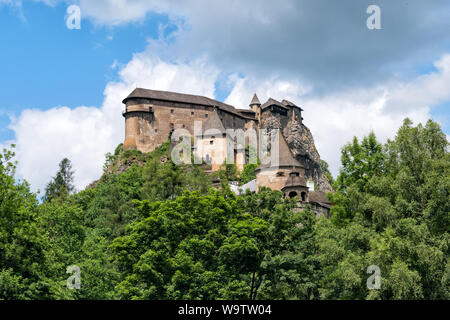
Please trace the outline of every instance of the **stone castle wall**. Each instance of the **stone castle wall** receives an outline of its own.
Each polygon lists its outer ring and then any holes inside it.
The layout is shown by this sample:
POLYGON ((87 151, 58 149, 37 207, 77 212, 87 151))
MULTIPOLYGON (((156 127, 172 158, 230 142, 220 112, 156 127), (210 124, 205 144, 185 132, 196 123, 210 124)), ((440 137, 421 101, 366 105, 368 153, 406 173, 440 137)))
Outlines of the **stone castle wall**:
MULTIPOLYGON (((280 129, 293 155, 305 167, 304 178, 314 180, 318 190, 325 191, 333 191, 330 183, 322 173, 320 167, 320 157, 315 147, 312 135, 308 128, 302 122, 301 108, 288 106, 284 115, 270 109, 253 108, 256 114, 256 119, 251 120, 248 116, 239 116, 237 110, 229 112, 221 108, 216 108, 212 106, 200 105, 181 102, 175 102, 163 101, 145 98, 133 98, 126 101, 125 120, 125 140, 124 145, 125 149, 136 149, 145 153, 150 152, 168 140, 172 131, 176 129, 186 129, 194 136, 194 121, 201 121, 203 125, 213 113, 217 113, 225 128, 240 129, 245 130, 249 129, 264 130, 280 129)), ((279 171, 262 175, 259 179, 270 179, 263 184, 267 184, 270 180, 277 185, 282 186, 289 174, 287 170, 283 178, 275 176, 279 171)), ((243 168, 244 159, 238 158, 239 169, 243 168)), ((210 147, 208 139, 203 147, 210 147)), ((217 169, 220 167, 217 163, 213 168, 217 169)), ((218 154, 224 153, 217 150, 218 154)), ((215 144, 219 145, 219 140, 215 144)))

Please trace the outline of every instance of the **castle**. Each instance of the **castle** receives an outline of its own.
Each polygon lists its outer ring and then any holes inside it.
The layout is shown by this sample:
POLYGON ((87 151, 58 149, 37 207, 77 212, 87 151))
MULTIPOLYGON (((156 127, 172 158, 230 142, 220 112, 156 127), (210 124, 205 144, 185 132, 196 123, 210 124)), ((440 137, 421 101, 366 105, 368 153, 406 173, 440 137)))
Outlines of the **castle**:
MULTIPOLYGON (((124 150, 136 149, 145 153, 150 152, 168 140, 176 130, 186 132, 195 138, 191 146, 194 154, 205 162, 210 163, 212 172, 218 170, 226 160, 227 155, 231 154, 238 169, 242 170, 249 159, 249 150, 245 148, 251 138, 247 135, 242 143, 227 144, 227 132, 232 131, 240 131, 261 133, 266 132, 280 132, 271 140, 273 153, 275 145, 278 156, 276 163, 272 160, 263 163, 255 169, 256 180, 241 188, 254 191, 263 186, 282 191, 285 196, 297 199, 300 209, 308 203, 318 215, 328 215, 331 204, 325 196, 326 192, 332 191, 331 185, 321 171, 320 158, 309 130, 303 123, 302 108, 287 100, 278 101, 270 98, 262 105, 255 93, 249 105, 251 109, 238 109, 233 106, 202 96, 137 88, 124 99, 125 137, 124 150), (199 133, 198 124, 201 128, 199 133)), ((257 147, 261 149, 261 135, 257 135, 257 147)))

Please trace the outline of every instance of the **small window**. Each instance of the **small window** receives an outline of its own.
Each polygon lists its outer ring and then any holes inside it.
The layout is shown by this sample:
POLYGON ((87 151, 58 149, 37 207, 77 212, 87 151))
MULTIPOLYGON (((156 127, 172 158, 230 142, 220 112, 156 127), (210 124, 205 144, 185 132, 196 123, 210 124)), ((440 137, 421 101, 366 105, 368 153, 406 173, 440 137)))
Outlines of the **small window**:
POLYGON ((291 192, 290 192, 288 196, 290 197, 288 198, 293 198, 297 196, 297 192, 293 191, 291 192))
POLYGON ((174 113, 174 109, 172 109, 170 111, 172 115, 174 113))
POLYGON ((285 176, 284 172, 280 171, 281 172, 277 172, 276 176, 278 177, 282 177, 285 176))
POLYGON ((158 129, 155 129, 155 133, 159 132, 158 131, 158 129))
POLYGON ((306 201, 306 194, 307 193, 303 192, 301 194, 302 201, 306 201))
POLYGON ((191 115, 192 116, 194 116, 194 112, 192 110, 191 115))
POLYGON ((208 118, 208 114, 205 114, 205 118, 208 118))
POLYGON ((174 124, 172 123, 170 123, 170 128, 171 132, 174 131, 174 124))
POLYGON ((214 144, 214 140, 210 140, 210 145, 213 145, 214 144))

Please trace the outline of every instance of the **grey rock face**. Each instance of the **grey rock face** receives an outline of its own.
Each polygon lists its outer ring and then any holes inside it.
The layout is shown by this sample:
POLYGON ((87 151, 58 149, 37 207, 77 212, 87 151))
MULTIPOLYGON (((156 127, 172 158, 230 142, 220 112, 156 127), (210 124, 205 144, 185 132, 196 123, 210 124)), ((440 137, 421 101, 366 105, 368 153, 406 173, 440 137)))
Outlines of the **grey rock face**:
POLYGON ((318 191, 330 192, 333 191, 332 187, 329 181, 322 173, 320 165, 320 156, 315 146, 313 137, 309 129, 305 125, 301 124, 295 120, 291 120, 283 130, 283 134, 293 154, 296 158, 306 169, 306 178, 314 181, 317 187, 318 191))

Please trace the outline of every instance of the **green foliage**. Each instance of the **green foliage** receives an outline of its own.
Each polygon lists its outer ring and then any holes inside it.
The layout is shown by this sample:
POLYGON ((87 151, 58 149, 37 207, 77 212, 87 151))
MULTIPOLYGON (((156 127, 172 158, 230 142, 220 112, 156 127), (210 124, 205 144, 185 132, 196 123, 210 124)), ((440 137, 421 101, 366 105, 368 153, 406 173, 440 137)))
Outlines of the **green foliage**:
MULTIPOLYGON (((62 160, 57 174, 48 185, 43 203, 39 203, 26 181, 15 179, 14 153, 5 149, 0 155, 0 299, 450 299, 450 200, 450 162, 447 139, 435 122, 428 121, 426 125, 413 126, 407 118, 393 140, 381 146, 372 132, 360 142, 357 138, 342 148, 342 169, 334 184, 337 192, 328 194, 334 205, 331 210, 331 218, 316 218, 310 207, 298 209, 293 201, 282 197, 282 193, 263 188, 254 194, 234 195, 227 186, 229 181, 250 182, 254 177, 255 165, 247 165, 240 174, 234 165, 225 165, 215 175, 221 179, 222 187, 219 191, 212 188, 211 177, 204 172, 205 166, 186 165, 175 166, 169 158, 170 141, 146 155, 137 151, 123 151, 120 144, 112 155, 107 153, 104 176, 83 191, 73 194, 73 174, 69 159, 62 160), (67 289, 67 266, 77 265, 81 271, 81 290, 67 289), (367 267, 377 265, 381 273, 381 289, 369 289, 367 267)), ((321 162, 321 170, 332 182, 327 163, 321 162)))
POLYGON ((44 201, 50 201, 54 199, 66 199, 69 195, 73 193, 75 189, 73 182, 74 182, 74 172, 72 169, 72 165, 70 159, 64 158, 59 165, 59 169, 55 177, 47 184, 45 192, 44 201))
POLYGON ((329 166, 327 162, 323 160, 321 160, 320 163, 320 167, 322 175, 323 175, 328 179, 331 184, 334 184, 335 182, 333 177, 329 169, 329 166))
POLYGON ((376 141, 375 133, 371 132, 368 137, 364 137, 361 144, 355 136, 353 142, 348 144, 343 147, 341 156, 342 168, 340 174, 337 179, 336 184, 338 190, 345 191, 347 187, 353 184, 357 185, 359 189, 363 190, 369 179, 373 176, 379 174, 383 171, 383 163, 384 155, 382 152, 382 145, 376 141))
POLYGON ((45 283, 42 274, 42 269, 45 268, 44 243, 36 222, 36 214, 38 203, 35 195, 30 192, 28 184, 23 181, 16 181, 14 177, 15 169, 15 164, 12 160, 14 156, 13 152, 4 149, 0 156, 0 299, 32 299, 48 297, 48 288, 45 283))
POLYGON ((256 179, 255 171, 258 166, 257 164, 246 164, 240 175, 240 184, 243 185, 255 179, 256 179))
POLYGON ((291 214, 292 203, 282 200, 279 193, 264 189, 258 195, 248 194, 242 198, 237 197, 227 190, 223 192, 211 190, 208 195, 203 196, 198 192, 186 192, 181 196, 148 208, 147 218, 132 224, 127 231, 127 235, 114 240, 113 245, 114 258, 124 279, 117 287, 120 298, 128 299, 255 299, 259 296, 268 297, 274 291, 281 297, 303 294, 307 297, 311 296, 313 284, 306 281, 313 279, 313 267, 307 257, 310 246, 301 240, 311 239, 312 225, 314 221, 310 211, 300 214, 291 214), (299 268, 303 268, 312 276, 301 279, 298 275, 299 268), (279 292, 281 288, 290 288, 288 292, 279 292))
POLYGON ((234 164, 223 164, 220 168, 220 169, 213 173, 213 176, 217 178, 222 182, 222 186, 225 187, 231 181, 237 181, 239 180, 239 176, 237 166, 234 164))
POLYGON ((425 126, 419 125, 413 127, 410 120, 406 119, 393 141, 389 141, 382 147, 376 140, 373 134, 363 139, 360 145, 355 137, 352 144, 346 145, 343 149, 342 163, 343 167, 335 185, 339 189, 331 198, 336 205, 331 210, 332 218, 328 221, 318 224, 319 244, 323 272, 321 296, 328 299, 441 299, 448 296, 447 280, 448 276, 449 236, 450 225, 449 194, 450 179, 448 145, 446 138, 436 123, 429 120, 425 126), (366 290, 364 284, 366 278, 365 269, 370 265, 378 265, 381 269, 382 283, 380 290, 366 290))

